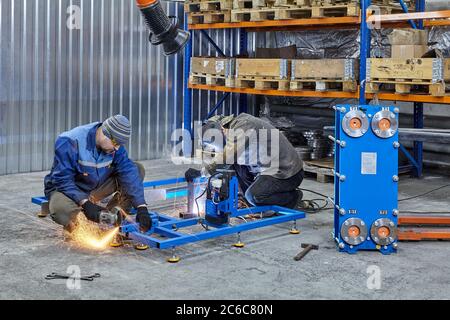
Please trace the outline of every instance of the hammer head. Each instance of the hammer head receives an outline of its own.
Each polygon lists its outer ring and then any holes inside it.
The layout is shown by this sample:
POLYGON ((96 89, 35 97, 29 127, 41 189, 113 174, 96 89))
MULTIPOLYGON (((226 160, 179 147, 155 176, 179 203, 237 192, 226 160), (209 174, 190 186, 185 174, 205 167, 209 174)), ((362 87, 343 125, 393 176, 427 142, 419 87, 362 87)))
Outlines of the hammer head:
POLYGON ((319 249, 319 245, 310 244, 302 243, 301 246, 303 248, 310 248, 312 250, 317 250, 319 249))

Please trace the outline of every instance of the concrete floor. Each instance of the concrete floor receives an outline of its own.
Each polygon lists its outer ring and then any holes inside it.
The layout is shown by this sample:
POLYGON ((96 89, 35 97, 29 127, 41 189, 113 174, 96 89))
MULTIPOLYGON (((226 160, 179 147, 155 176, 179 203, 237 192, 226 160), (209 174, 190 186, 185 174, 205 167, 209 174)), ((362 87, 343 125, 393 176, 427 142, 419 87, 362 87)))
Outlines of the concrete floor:
MULTIPOLYGON (((231 236, 190 245, 177 250, 183 261, 176 265, 165 263, 170 253, 156 250, 139 252, 130 247, 95 252, 79 248, 61 240, 61 229, 48 218, 40 219, 36 217, 38 208, 30 203, 30 197, 43 194, 42 180, 46 173, 38 173, 0 176, 0 299, 230 299, 450 299, 450 276, 448 269, 450 262, 450 242, 412 242, 400 243, 399 252, 388 257, 375 252, 361 252, 356 255, 338 253, 331 238, 333 217, 331 211, 310 215, 299 223, 302 233, 296 237, 288 233, 290 223, 243 233, 244 249, 232 248, 236 236, 231 236), (92 282, 83 282, 79 290, 69 290, 64 280, 44 280, 45 275, 52 272, 64 273, 71 264, 79 266, 82 274, 101 273, 102 277, 92 282), (301 242, 320 244, 320 250, 312 252, 298 263, 292 259, 299 252, 301 242), (381 278, 380 289, 368 289, 367 282, 374 265, 380 272, 381 278)), ((415 195, 450 182, 449 178, 428 175, 421 181, 403 176, 400 183, 400 198, 415 195)), ((448 210, 450 188, 441 190, 426 197, 402 204, 400 210, 448 210)), ((143 162, 147 169, 146 181, 183 175, 185 167, 172 165, 169 161, 158 160, 143 162)), ((332 184, 321 184, 307 178, 302 186, 327 194, 332 194, 332 184)))

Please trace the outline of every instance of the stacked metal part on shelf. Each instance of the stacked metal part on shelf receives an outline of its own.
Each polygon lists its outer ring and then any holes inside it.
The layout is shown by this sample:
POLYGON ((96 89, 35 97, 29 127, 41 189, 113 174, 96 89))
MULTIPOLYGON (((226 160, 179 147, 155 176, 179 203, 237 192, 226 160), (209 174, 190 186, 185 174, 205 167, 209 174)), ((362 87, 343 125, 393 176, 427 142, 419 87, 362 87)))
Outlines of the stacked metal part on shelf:
POLYGON ((308 146, 311 151, 310 158, 312 160, 317 160, 325 158, 334 156, 334 152, 333 145, 323 134, 323 130, 309 130, 301 132, 307 141, 308 146))
POLYGON ((301 160, 306 161, 312 160, 311 159, 311 155, 312 151, 313 151, 311 147, 307 146, 298 146, 300 147, 296 147, 295 149, 301 160))

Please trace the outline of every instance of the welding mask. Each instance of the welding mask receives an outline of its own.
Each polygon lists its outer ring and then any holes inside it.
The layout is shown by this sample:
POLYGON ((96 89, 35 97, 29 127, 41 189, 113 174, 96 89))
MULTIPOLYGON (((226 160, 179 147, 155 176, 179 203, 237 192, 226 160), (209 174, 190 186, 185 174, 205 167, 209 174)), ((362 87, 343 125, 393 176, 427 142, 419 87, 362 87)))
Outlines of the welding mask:
POLYGON ((137 4, 151 32, 149 40, 153 45, 163 45, 163 52, 165 56, 168 56, 176 53, 183 49, 189 40, 190 36, 189 32, 182 30, 178 28, 178 18, 171 16, 167 16, 164 11, 159 0, 137 0, 137 4))

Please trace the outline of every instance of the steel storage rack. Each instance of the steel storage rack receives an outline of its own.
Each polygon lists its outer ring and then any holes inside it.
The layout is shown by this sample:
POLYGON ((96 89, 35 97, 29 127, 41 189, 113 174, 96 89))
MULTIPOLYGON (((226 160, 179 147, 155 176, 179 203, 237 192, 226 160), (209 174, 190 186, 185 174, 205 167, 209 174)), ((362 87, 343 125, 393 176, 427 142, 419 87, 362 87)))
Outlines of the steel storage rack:
MULTIPOLYGON (((360 104, 365 104, 369 100, 374 98, 374 94, 365 93, 366 64, 370 51, 370 24, 379 23, 383 27, 410 27, 423 29, 429 27, 450 25, 450 10, 425 12, 425 0, 417 0, 416 5, 416 12, 396 14, 369 15, 370 0, 360 0, 361 16, 331 17, 282 20, 251 21, 224 23, 198 24, 188 24, 186 17, 184 28, 190 32, 201 32, 204 37, 215 49, 219 56, 225 57, 224 53, 208 34, 207 29, 239 29, 239 55, 245 54, 247 50, 247 32, 269 31, 283 31, 316 30, 320 28, 360 28, 360 67, 359 74, 360 84, 357 92, 329 91, 322 92, 305 90, 299 91, 267 90, 261 90, 250 88, 234 88, 222 86, 212 86, 201 84, 193 84, 189 83, 190 66, 189 62, 192 55, 192 39, 185 49, 184 80, 184 128, 192 132, 191 95, 193 89, 217 91, 225 93, 208 115, 208 117, 216 112, 231 93, 240 93, 239 106, 240 112, 245 112, 247 108, 247 94, 258 95, 321 98, 342 98, 347 99, 351 98, 358 99, 360 104)), ((414 102, 414 128, 423 128, 423 103, 450 104, 450 96, 439 97, 415 94, 377 93, 378 100, 414 102)), ((423 142, 415 141, 412 155, 403 146, 401 149, 411 164, 399 169, 403 172, 411 170, 416 177, 422 177, 423 157, 423 142)), ((398 0, 404 10, 408 10, 403 0, 398 0)))
MULTIPOLYGON (((189 61, 192 55, 192 42, 187 45, 185 51, 184 80, 184 127, 192 132, 191 95, 192 90, 207 90, 225 93, 213 109, 209 112, 208 117, 215 113, 232 92, 240 94, 240 111, 244 113, 247 109, 247 95, 283 96, 317 98, 349 98, 358 99, 360 106, 375 98, 379 100, 410 102, 414 103, 413 119, 415 128, 420 129, 424 127, 423 103, 450 105, 450 94, 441 97, 429 95, 415 94, 379 93, 378 94, 366 93, 365 87, 366 71, 366 63, 370 53, 370 26, 377 22, 381 28, 406 28, 410 27, 420 29, 450 25, 450 10, 425 12, 425 0, 416 0, 416 11, 409 13, 403 0, 398 0, 405 13, 393 14, 370 15, 371 0, 360 0, 360 16, 311 18, 286 20, 269 20, 253 22, 249 21, 241 22, 202 24, 185 24, 185 29, 192 33, 201 32, 221 57, 225 56, 220 48, 208 35, 207 30, 212 29, 228 29, 233 28, 239 30, 239 55, 247 52, 247 32, 316 30, 325 28, 346 29, 352 28, 360 30, 360 36, 359 87, 356 92, 328 92, 306 91, 261 90, 250 88, 234 88, 223 86, 213 86, 189 83, 190 66, 189 61)), ((412 154, 401 145, 400 150, 404 153, 410 164, 399 168, 399 172, 412 172, 414 176, 421 177, 423 166, 423 141, 414 141, 412 154)), ((430 229, 408 229, 398 233, 399 240, 413 240, 450 239, 450 233, 448 229, 434 228, 430 229)), ((400 216, 398 220, 399 226, 421 225, 437 227, 449 222, 450 218, 436 217, 428 214, 420 216, 400 216)), ((420 139, 417 131, 413 138, 420 139)))

